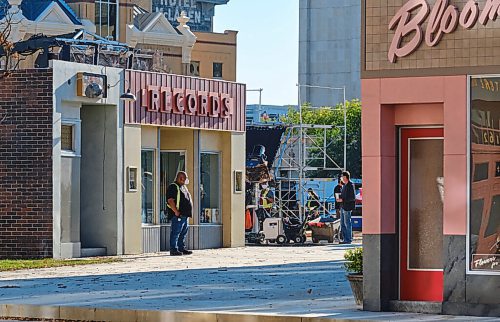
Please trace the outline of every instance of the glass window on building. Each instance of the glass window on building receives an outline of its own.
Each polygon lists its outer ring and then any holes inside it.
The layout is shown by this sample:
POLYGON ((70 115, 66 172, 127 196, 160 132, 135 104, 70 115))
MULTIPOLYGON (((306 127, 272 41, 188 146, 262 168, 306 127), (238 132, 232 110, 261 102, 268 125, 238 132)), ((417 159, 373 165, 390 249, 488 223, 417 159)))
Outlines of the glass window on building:
POLYGON ((471 187, 470 192, 469 245, 470 270, 477 271, 491 271, 500 272, 500 144, 500 86, 500 78, 492 77, 471 78, 470 98, 470 183, 471 187))
POLYGON ((220 155, 217 153, 201 153, 200 176, 201 180, 200 189, 200 203, 201 207, 200 219, 200 223, 205 224, 220 224, 222 223, 220 203, 221 201, 221 189, 220 180, 221 176, 220 167, 220 155))
POLYGON ((73 139, 74 133, 74 126, 70 125, 62 125, 61 128, 61 149, 65 151, 69 151, 73 152, 75 151, 74 144, 74 137, 73 139))
POLYGON ((167 151, 165 152, 161 152, 160 159, 160 223, 165 224, 169 222, 167 218, 167 200, 166 196, 169 185, 175 181, 176 175, 179 171, 185 171, 185 167, 186 159, 184 151, 167 151))
POLYGON ((223 65, 222 63, 214 62, 213 65, 213 78, 220 78, 221 80, 223 73, 223 65))
POLYGON ((154 195, 154 184, 155 180, 154 169, 154 151, 146 150, 141 151, 141 158, 142 192, 142 199, 141 216, 143 224, 154 224, 154 204, 155 200, 154 195))
POLYGON ((101 36, 110 39, 117 40, 117 23, 118 17, 117 12, 117 0, 95 0, 95 17, 96 33, 101 36))

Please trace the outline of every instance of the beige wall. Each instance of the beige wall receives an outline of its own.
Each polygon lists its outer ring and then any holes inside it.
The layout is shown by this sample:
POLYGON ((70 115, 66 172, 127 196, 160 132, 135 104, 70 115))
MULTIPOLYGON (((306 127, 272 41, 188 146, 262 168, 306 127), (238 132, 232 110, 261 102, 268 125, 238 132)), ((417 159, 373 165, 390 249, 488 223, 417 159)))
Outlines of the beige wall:
POLYGON ((83 19, 87 19, 93 22, 94 24, 95 18, 95 3, 90 3, 87 1, 83 0, 79 2, 68 3, 68 4, 79 18, 83 19))
POLYGON ((140 126, 130 125, 126 125, 124 128, 124 169, 125 173, 124 176, 126 183, 124 201, 124 254, 137 254, 142 252, 141 210, 141 177, 140 173, 141 163, 141 145, 142 139, 140 126), (137 167, 137 191, 128 191, 128 174, 127 172, 129 167, 137 167))
POLYGON ((230 81, 236 81, 236 65, 237 43, 237 31, 226 31, 223 33, 215 33, 195 32, 197 39, 192 52, 192 61, 200 61, 200 77, 205 78, 213 78, 213 63, 218 62, 223 63, 223 75, 222 79, 230 81))
MULTIPOLYGON (((245 177, 246 153, 245 147, 246 145, 246 133, 230 133, 231 141, 231 148, 232 152, 231 157, 231 194, 232 198, 231 205, 231 213, 232 213, 230 225, 231 229, 230 244, 231 247, 241 247, 245 245, 245 231, 244 229, 245 225, 244 221, 245 201, 245 193, 234 193, 234 171, 243 171, 243 181, 245 177)), ((245 182, 244 181, 243 186, 244 188, 245 182)))

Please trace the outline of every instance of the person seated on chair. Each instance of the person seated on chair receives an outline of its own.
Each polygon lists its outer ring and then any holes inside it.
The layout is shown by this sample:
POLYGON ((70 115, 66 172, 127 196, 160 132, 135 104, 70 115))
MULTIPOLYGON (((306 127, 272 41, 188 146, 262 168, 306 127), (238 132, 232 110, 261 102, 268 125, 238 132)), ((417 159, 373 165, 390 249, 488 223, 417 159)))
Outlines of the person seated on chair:
POLYGON ((319 217, 320 199, 318 195, 316 193, 312 188, 308 188, 308 196, 306 204, 306 212, 314 219, 318 217, 319 217))
POLYGON ((261 183, 261 189, 259 201, 259 207, 257 211, 257 216, 262 225, 263 222, 265 218, 270 218, 271 216, 271 211, 273 206, 274 200, 274 195, 273 191, 271 191, 268 184, 267 183, 263 183, 262 185, 261 183))

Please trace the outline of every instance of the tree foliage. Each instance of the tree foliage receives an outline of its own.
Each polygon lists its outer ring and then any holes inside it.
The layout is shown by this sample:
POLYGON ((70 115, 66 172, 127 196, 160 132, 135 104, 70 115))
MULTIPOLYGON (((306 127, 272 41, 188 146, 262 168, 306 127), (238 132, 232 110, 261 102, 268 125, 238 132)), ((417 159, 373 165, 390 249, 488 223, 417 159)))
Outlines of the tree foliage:
MULTIPOLYGON (((344 115, 342 103, 332 108, 333 107, 312 108, 309 103, 302 106, 302 124, 327 125, 334 125, 332 129, 327 131, 327 154, 341 167, 343 167, 344 133, 344 115)), ((346 143, 347 159, 346 169, 351 173, 352 178, 361 178, 361 105, 359 100, 346 101, 347 145, 346 143)), ((299 111, 293 108, 290 108, 286 117, 281 120, 288 124, 300 124, 300 118, 299 111)), ((320 177, 332 177, 332 171, 317 171, 311 176, 320 177)), ((311 135, 323 136, 322 130, 308 129, 307 133, 311 135)), ((309 166, 318 166, 315 161, 311 161, 309 166)), ((320 153, 318 149, 310 153, 320 153)))
POLYGON ((18 9, 9 8, 8 4, 0 4, 0 12, 3 17, 0 21, 0 78, 9 76, 11 72, 17 69, 22 61, 26 60, 26 57, 22 57, 18 52, 14 50, 15 44, 12 40, 12 36, 19 27, 20 21, 16 15, 21 11, 18 9))

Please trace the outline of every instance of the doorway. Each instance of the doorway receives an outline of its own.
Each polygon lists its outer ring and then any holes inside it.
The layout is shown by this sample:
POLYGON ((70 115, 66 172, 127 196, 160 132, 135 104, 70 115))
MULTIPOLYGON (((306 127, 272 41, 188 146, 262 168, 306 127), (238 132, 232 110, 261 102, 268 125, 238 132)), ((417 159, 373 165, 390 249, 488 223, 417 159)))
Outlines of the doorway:
POLYGON ((400 300, 411 301, 422 301, 443 302, 443 209, 444 187, 443 170, 444 156, 443 149, 444 145, 442 128, 401 128, 400 133, 400 289, 400 300))

